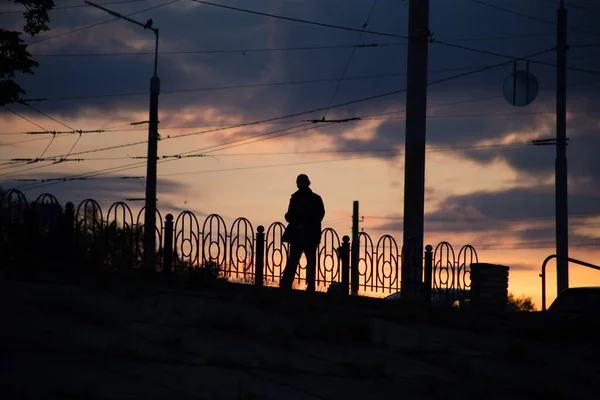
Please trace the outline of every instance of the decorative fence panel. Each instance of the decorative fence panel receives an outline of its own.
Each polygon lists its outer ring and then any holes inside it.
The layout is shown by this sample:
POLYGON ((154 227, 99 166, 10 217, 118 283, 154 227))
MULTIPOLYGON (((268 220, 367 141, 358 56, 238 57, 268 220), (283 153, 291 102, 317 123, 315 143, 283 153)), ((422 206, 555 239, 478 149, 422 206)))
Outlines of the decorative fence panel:
MULTIPOLYGON (((48 258, 61 262, 72 261, 80 267, 91 265, 120 269, 140 267, 144 258, 143 245, 145 208, 141 209, 135 219, 131 209, 125 202, 117 202, 111 205, 105 214, 96 200, 86 199, 76 206, 68 202, 64 210, 52 194, 43 194, 30 204, 21 192, 11 189, 0 197, 0 260, 2 264, 17 266, 21 264, 42 263, 48 258)), ((211 264, 229 279, 249 282, 254 279, 257 244, 256 227, 246 218, 235 219, 229 227, 221 216, 212 213, 201 222, 191 211, 183 211, 172 219, 172 270, 176 272, 189 271, 211 264)), ((408 243, 402 249, 391 235, 383 235, 375 241, 369 234, 362 232, 358 236, 358 288, 364 294, 378 296, 399 292, 401 288, 402 253, 420 250, 408 243)), ((435 249, 433 256, 433 294, 453 297, 470 289, 470 264, 479 261, 475 250, 471 245, 462 246, 457 256, 449 243, 441 242, 435 249)), ((324 228, 317 254, 316 285, 322 289, 342 280, 342 263, 338 253, 342 243, 338 232, 330 228, 324 228)), ((274 222, 264 232, 264 282, 268 285, 277 285, 285 267, 290 245, 281 240, 285 227, 281 222, 274 222)), ((161 213, 157 210, 156 244, 157 270, 163 267, 163 243, 165 224, 161 213)), ((303 255, 296 275, 295 284, 302 288, 306 281, 306 261, 303 255)))

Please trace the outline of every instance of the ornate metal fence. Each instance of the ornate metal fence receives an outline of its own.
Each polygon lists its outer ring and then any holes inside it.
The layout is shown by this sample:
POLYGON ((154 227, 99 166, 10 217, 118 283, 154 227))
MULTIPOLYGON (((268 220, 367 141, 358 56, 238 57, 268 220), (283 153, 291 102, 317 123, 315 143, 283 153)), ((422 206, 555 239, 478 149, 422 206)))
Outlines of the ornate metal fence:
MULTIPOLYGON (((52 194, 43 194, 31 203, 18 190, 11 190, 0 196, 0 262, 4 265, 20 265, 26 263, 63 263, 69 258, 76 261, 82 269, 85 265, 100 265, 118 269, 141 267, 143 257, 144 207, 135 217, 130 207, 124 201, 111 204, 105 214, 97 201, 86 199, 76 206, 68 202, 64 209, 52 194)), ((201 222, 191 211, 185 211, 174 217, 170 224, 165 224, 161 213, 157 211, 156 247, 157 255, 157 270, 163 267, 165 226, 172 226, 172 264, 174 271, 193 270, 209 263, 218 266, 219 271, 229 279, 249 282, 254 279, 257 243, 257 229, 246 218, 237 218, 229 226, 221 216, 212 213, 201 222)), ((375 241, 369 234, 361 232, 358 237, 358 288, 363 294, 379 296, 401 291, 402 248, 391 235, 383 235, 375 241)), ((471 245, 462 246, 457 256, 449 243, 443 241, 435 249, 433 257, 433 291, 453 293, 470 289, 470 264, 478 261, 475 249, 471 245)), ((340 235, 332 228, 325 228, 322 232, 317 261, 317 287, 323 288, 342 279, 342 266, 337 250, 341 245, 340 235)), ((277 285, 283 272, 289 251, 288 244, 281 241, 285 226, 279 222, 274 222, 264 230, 264 282, 277 285)), ((303 256, 297 272, 295 283, 303 285, 306 275, 306 264, 303 256)))

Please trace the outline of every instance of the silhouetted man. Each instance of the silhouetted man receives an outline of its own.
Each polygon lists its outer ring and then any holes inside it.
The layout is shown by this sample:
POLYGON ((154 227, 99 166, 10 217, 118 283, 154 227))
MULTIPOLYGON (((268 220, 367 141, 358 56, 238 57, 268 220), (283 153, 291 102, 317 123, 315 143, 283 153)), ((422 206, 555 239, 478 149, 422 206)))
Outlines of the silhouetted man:
POLYGON ((307 257, 307 291, 314 291, 316 274, 317 250, 321 237, 321 223, 325 214, 324 204, 321 197, 310 189, 310 181, 306 174, 302 174, 297 177, 296 182, 298 189, 291 197, 288 210, 284 217, 289 224, 282 240, 290 242, 289 257, 280 284, 280 288, 291 289, 294 278, 302 253, 307 257))

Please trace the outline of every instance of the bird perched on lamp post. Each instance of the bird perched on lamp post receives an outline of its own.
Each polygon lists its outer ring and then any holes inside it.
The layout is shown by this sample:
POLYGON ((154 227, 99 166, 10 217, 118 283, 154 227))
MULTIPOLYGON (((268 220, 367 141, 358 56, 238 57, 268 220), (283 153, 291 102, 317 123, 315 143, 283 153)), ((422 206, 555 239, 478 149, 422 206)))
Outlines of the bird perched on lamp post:
POLYGON ((152 19, 149 19, 146 23, 144 27, 144 29, 147 29, 152 27, 153 21, 152 19))

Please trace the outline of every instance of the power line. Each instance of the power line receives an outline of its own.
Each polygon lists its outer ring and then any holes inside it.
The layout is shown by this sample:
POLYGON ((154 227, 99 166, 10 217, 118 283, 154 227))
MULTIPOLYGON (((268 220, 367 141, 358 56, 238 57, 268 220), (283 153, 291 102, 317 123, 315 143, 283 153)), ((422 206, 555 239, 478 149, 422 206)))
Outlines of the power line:
MULTIPOLYGON (((341 77, 337 81, 336 86, 330 99, 328 106, 332 105, 339 90, 342 81, 345 76, 348 69, 354 56, 357 47, 353 47, 342 72, 341 77)), ((368 13, 364 25, 363 23, 362 29, 358 36, 356 41, 356 45, 360 44, 364 30, 368 25, 368 23, 375 8, 378 0, 374 0, 368 13)), ((329 108, 324 111, 322 119, 325 120, 328 112, 329 108)))
MULTIPOLYGON (((285 117, 296 117, 322 111, 329 108, 336 108, 381 98, 400 93, 405 91, 407 89, 401 89, 393 91, 360 99, 343 103, 328 107, 322 107, 308 111, 292 114, 285 117)), ((477 70, 457 75, 436 80, 428 83, 428 86, 433 84, 440 83, 466 76, 499 66, 499 64, 492 66, 484 67, 477 70)), ((283 119, 282 117, 277 117, 258 122, 252 125, 262 122, 268 122, 276 120, 283 119)), ((205 148, 200 150, 193 150, 180 154, 187 154, 206 150, 205 148)), ((178 137, 182 137, 194 135, 196 134, 194 133, 175 136, 178 137)))
MULTIPOLYGON (((340 80, 352 80, 373 79, 393 77, 406 76, 406 72, 398 73, 362 75, 349 77, 337 78, 324 78, 303 80, 261 83, 221 86, 171 90, 163 90, 161 94, 187 93, 194 92, 241 89, 262 87, 285 86, 290 85, 318 83, 335 82, 340 80)), ((130 96, 147 96, 148 92, 131 92, 127 93, 119 93, 96 95, 71 96, 48 98, 38 98, 26 99, 27 102, 58 101, 69 100, 77 100, 97 98, 127 97, 130 96)), ((429 73, 436 73, 456 71, 475 71, 484 68, 497 66, 497 64, 491 65, 489 64, 484 66, 447 68, 430 70, 429 73)))
MULTIPOLYGON (((229 148, 224 146, 235 147, 260 141, 270 139, 266 136, 271 136, 274 138, 283 136, 302 131, 307 130, 301 126, 296 126, 265 133, 249 138, 245 138, 226 143, 221 143, 221 144, 185 152, 178 155, 179 157, 171 156, 174 158, 185 158, 181 156, 193 153, 202 152, 219 147, 221 148, 211 151, 220 151, 229 148), (247 143, 237 144, 242 142, 258 138, 256 137, 261 137, 257 140, 247 143), (286 132, 285 131, 298 128, 302 128, 300 131, 286 132), (276 136, 272 136, 275 133, 280 133, 276 136)), ((456 150, 478 148, 489 148, 501 146, 507 146, 505 145, 481 145, 479 146, 459 146, 452 148, 456 150)), ((112 149, 126 147, 133 145, 134 144, 129 144, 113 146, 109 148, 97 149, 76 153, 73 155, 78 155, 83 153, 87 153, 100 151, 104 151, 108 149, 112 149)), ((136 168, 145 164, 143 163, 136 163, 127 165, 122 168, 120 167, 116 167, 120 172, 131 168, 136 168)), ((434 150, 429 151, 448 151, 448 149, 434 150)), ((217 129, 211 131, 219 131, 227 128, 217 129)), ((112 167, 109 172, 114 172, 112 167)), ((206 131, 201 132, 202 133, 206 133, 206 131)), ((326 125, 320 126, 325 127, 326 125)))
MULTIPOLYGON (((376 48, 385 47, 406 46, 408 42, 397 42, 393 43, 376 43, 352 45, 337 45, 303 46, 280 47, 268 48, 250 48, 211 50, 168 51, 158 52, 159 56, 182 55, 211 54, 238 54, 268 52, 303 51, 310 50, 345 49, 360 48, 376 48)), ((155 52, 107 52, 105 53, 57 53, 33 54, 34 57, 55 57, 59 58, 78 57, 101 57, 105 56, 109 57, 130 56, 154 56, 155 52)), ((555 32, 551 33, 536 33, 475 37, 468 37, 449 39, 444 40, 447 42, 489 41, 496 40, 503 40, 525 38, 534 38, 546 36, 554 36, 555 32)), ((572 48, 579 46, 570 46, 572 48)))
POLYGON ((34 122, 22 115, 11 109, 6 106, 3 105, 2 107, 13 114, 43 130, 49 132, 49 131, 38 124, 34 122))
MULTIPOLYGON (((110 173, 123 171, 145 166, 147 161, 143 161, 141 162, 137 162, 123 166, 119 166, 106 168, 101 170, 91 172, 77 175, 73 175, 66 178, 83 177, 92 177, 109 174, 110 173)), ((31 184, 20 187, 18 189, 27 188, 25 190, 35 189, 39 187, 55 184, 61 180, 57 180, 57 182, 48 183, 35 186, 31 187, 31 184)), ((174 161, 181 158, 174 157, 169 159, 160 160, 159 163, 163 164, 162 163, 174 161)), ((319 129, 325 126, 325 124, 317 127, 313 126, 312 129, 319 129)), ((294 127, 286 128, 287 130, 294 129, 294 127)), ((282 130, 278 130, 274 132, 279 132, 282 130)), ((307 125, 313 125, 311 124, 304 124, 307 125)), ((252 139, 251 137, 246 139, 252 139)))
POLYGON ((64 123, 45 113, 35 108, 26 102, 22 102, 25 106, 38 113, 55 122, 73 131, 75 131, 75 129, 64 123))
MULTIPOLYGON (((316 112, 324 111, 325 107, 315 109, 279 117, 275 117, 250 123, 242 124, 235 127, 242 127, 256 125, 263 123, 310 114, 316 112)), ((400 93, 405 91, 405 88, 393 91, 363 98, 335 105, 329 108, 336 108, 381 98, 400 93)), ((509 62, 504 62, 495 65, 486 67, 473 71, 444 78, 428 83, 428 85, 444 82, 473 74, 511 63, 509 62)), ((128 147, 140 144, 147 143, 144 141, 142 142, 138 142, 114 146, 106 148, 96 149, 86 151, 72 154, 75 155, 84 154, 109 150, 120 148, 128 147)), ((162 140, 174 138, 178 138, 201 134, 223 130, 232 128, 219 128, 208 131, 204 131, 170 137, 162 140)), ((547 51, 537 52, 531 55, 524 57, 532 57, 537 55, 546 53, 547 51)), ((185 152, 180 154, 181 155, 202 151, 203 149, 185 152)), ((141 164, 137 163, 125 167, 135 168, 141 164)))
MULTIPOLYGON (((191 136, 230 129, 251 126, 305 115, 317 112, 324 111, 327 107, 322 107, 311 110, 300 112, 279 117, 275 117, 257 121, 220 128, 168 137, 163 139, 164 140, 191 136)), ((509 62, 504 62, 476 69, 468 72, 439 79, 428 83, 428 86, 434 84, 441 83, 477 73, 511 63, 509 62)), ((400 89, 388 92, 338 104, 328 107, 331 108, 337 108, 390 96, 404 92, 407 89, 400 89)), ((93 152, 104 151, 133 146, 146 143, 146 141, 136 142, 98 149, 89 150, 84 152, 74 153, 73 155, 87 154, 93 152)), ((546 49, 545 51, 538 52, 525 57, 531 57, 549 52, 546 49)))
MULTIPOLYGON (((100 5, 111 5, 122 4, 142 2, 148 0, 120 0, 122 1, 117 1, 101 3, 97 3, 100 5)), ((49 12, 66 10, 78 8, 89 7, 86 5, 74 5, 70 6, 54 7, 49 12)), ((21 14, 27 11, 25 10, 17 10, 13 11, 6 11, 0 12, 0 15, 11 14, 21 14)))
MULTIPOLYGON (((355 80, 383 78, 401 76, 405 76, 406 72, 401 73, 379 74, 337 78, 324 78, 304 80, 276 82, 234 85, 210 87, 172 90, 164 90, 161 94, 168 94, 207 91, 227 90, 251 88, 279 86, 331 82, 342 80, 355 80)), ((56 101, 122 97, 135 96, 147 96, 147 92, 130 92, 128 93, 118 93, 95 95, 70 96, 47 98, 36 98, 26 99, 27 102, 56 101)), ((553 48, 524 57, 516 57, 458 45, 454 45, 446 42, 433 41, 433 43, 437 43, 458 48, 515 60, 524 60, 545 65, 555 66, 554 64, 531 60, 529 58, 544 54, 555 50, 553 48)), ((474 67, 463 67, 436 69, 428 71, 431 73, 437 73, 455 71, 470 71, 479 72, 500 66, 510 64, 508 63, 490 65, 474 67)), ((568 69, 596 74, 600 74, 600 71, 595 71, 585 70, 574 67, 568 67, 568 69)))
MULTIPOLYGON (((476 102, 480 102, 493 99, 498 99, 504 96, 489 96, 472 99, 464 100, 433 105, 429 105, 428 109, 438 108, 476 102)), ((178 126, 162 127, 159 130, 175 130, 206 128, 236 128, 239 124, 216 124, 212 125, 178 126)), ((123 124, 113 127, 109 127, 105 129, 92 131, 83 131, 91 133, 114 133, 138 131, 147 132, 146 128, 116 129, 122 126, 128 126, 131 124, 123 124)), ((284 124, 306 122, 306 120, 280 120, 276 121, 264 122, 261 124, 284 124)), ((404 110, 378 113, 367 116, 358 117, 364 120, 382 115, 389 115, 404 112, 404 110)), ((515 112, 514 114, 507 113, 503 114, 483 113, 477 115, 481 116, 510 115, 530 115, 530 113, 515 112)), ((29 134, 32 132, 21 132, 0 132, 0 135, 18 135, 29 134)), ((428 118, 446 117, 451 118, 459 118, 463 115, 443 115, 441 116, 429 116, 428 118)), ((0 145, 8 145, 12 144, 25 143, 30 141, 19 141, 0 145)), ((588 111, 592 112, 596 109, 588 110, 576 110, 568 112, 584 112, 588 111)), ((70 131, 68 132, 55 132, 57 133, 78 133, 78 131, 70 131)), ((472 117, 471 113, 470 115, 464 117, 472 117)), ((33 141, 41 139, 34 139, 33 141)))
MULTIPOLYGON (((502 7, 494 4, 491 4, 481 0, 469 0, 475 3, 485 6, 508 13, 515 15, 535 21, 553 25, 556 26, 556 22, 542 18, 523 13, 507 8, 502 7)), ((573 31, 600 36, 600 32, 597 32, 578 28, 572 27, 567 30, 573 31)))
MULTIPOLYGON (((466 118, 492 117, 509 116, 520 116, 543 115, 551 115, 555 114, 555 111, 534 111, 532 112, 517 112, 495 113, 460 114, 452 115, 438 115, 428 116, 427 119, 443 119, 466 118)), ((372 117, 367 116, 360 118, 364 121, 369 120, 404 120, 404 117, 388 117, 380 118, 376 116, 372 117)), ((594 108, 596 109, 574 110, 567 111, 574 114, 579 113, 583 114, 600 112, 600 108, 594 108)), ((401 113, 405 111, 393 111, 385 114, 401 113)))
MULTIPOLYGON (((329 149, 306 151, 280 152, 263 152, 222 154, 224 153, 211 154, 211 156, 218 157, 280 156, 295 155, 326 154, 361 153, 367 153, 390 152, 396 155, 402 154, 399 150, 392 148, 377 148, 373 149, 329 149)), ((531 143, 520 143, 477 145, 471 145, 444 147, 436 147, 425 150, 429 153, 478 149, 501 148, 514 147, 531 146, 531 143)), ((130 156, 126 157, 107 157, 70 159, 65 161, 87 162, 85 161, 102 161, 125 160, 146 159, 146 156, 130 156)), ((26 162, 36 160, 40 162, 54 162, 62 160, 64 158, 52 157, 38 159, 26 158, 6 158, 0 159, 0 161, 15 162, 26 162)), ((205 148, 207 153, 212 153, 216 151, 223 151, 237 146, 229 146, 225 143, 205 148), (211 149, 217 147, 224 147, 212 150, 211 149)), ((180 154, 174 155, 164 155, 158 158, 175 158, 208 157, 208 154, 198 154, 192 155, 180 154)), ((287 131, 293 128, 286 128, 275 132, 287 131)), ((283 133, 287 135, 299 132, 298 131, 283 133)), ((243 145, 254 143, 262 140, 257 140, 249 143, 243 143, 243 145)), ((272 135, 272 131, 263 135, 272 135)), ((305 127, 310 124, 298 126, 305 127)), ((303 129, 300 131, 311 130, 309 129, 303 129)), ((280 137, 283 135, 273 136, 274 137, 280 137)), ((249 138, 239 140, 249 140, 249 138)))
MULTIPOLYGON (((391 153, 387 154, 371 155, 358 157, 342 158, 301 162, 265 165, 259 166, 241 167, 225 169, 192 171, 158 175, 161 176, 167 176, 186 175, 200 173, 225 172, 252 169, 262 169, 276 167, 299 165, 325 163, 329 163, 341 161, 365 159, 383 158, 401 156, 403 153, 399 150, 387 148, 389 149, 375 149, 367 150, 363 149, 347 150, 330 150, 299 152, 267 153, 225 154, 213 154, 217 157, 230 156, 251 156, 306 154, 350 153, 391 153)), ((516 144, 478 145, 460 146, 437 148, 427 150, 428 153, 463 150, 468 149, 479 149, 497 147, 516 147, 531 146, 530 144, 522 143, 516 144)), ((109 168, 105 170, 97 171, 102 173, 97 175, 103 175, 104 173, 117 172, 144 166, 146 162, 140 162, 129 165, 109 168)), ((287 133, 288 134, 323 128, 326 124, 316 126, 304 127, 303 129, 287 133)), ((185 158, 185 156, 179 155, 173 156, 165 156, 159 163, 185 158)), ((49 179, 26 178, 28 179, 17 179, 34 182, 45 182, 49 179)), ((369 216, 364 218, 397 220, 399 218, 391 217, 373 217, 369 216)), ((74 180, 68 177, 52 179, 55 181, 59 181, 74 180)), ((228 148, 207 151, 221 151, 228 148)), ((75 176, 77 177, 85 175, 85 174, 75 176)), ((81 161, 77 159, 73 161, 81 161)))
POLYGON ((330 24, 296 18, 266 13, 219 4, 217 4, 201 0, 189 0, 191 1, 215 7, 251 14, 289 21, 336 29, 357 32, 363 32, 365 33, 383 36, 401 38, 408 39, 408 37, 389 33, 380 32, 365 30, 330 24))
POLYGON ((3 146, 13 146, 19 144, 34 142, 42 140, 46 140, 46 138, 38 138, 36 139, 27 140, 12 142, 4 143, 0 143, 0 147, 3 146))
MULTIPOLYGON (((513 60, 520 60, 527 61, 531 63, 554 67, 557 68, 556 64, 548 62, 527 59, 530 57, 524 58, 518 58, 511 56, 499 53, 475 48, 459 45, 449 43, 431 39, 431 42, 454 48, 475 52, 483 54, 491 55, 499 57, 506 58, 513 60)), ((582 68, 574 67, 566 67, 567 70, 570 70, 600 75, 600 71, 596 70, 591 70, 582 68)), ((545 52, 554 51, 554 49, 552 49, 545 52)))
MULTIPOLYGON (((159 56, 180 55, 209 54, 235 54, 239 53, 243 54, 248 53, 273 52, 295 51, 314 50, 370 48, 374 48, 398 46, 404 46, 407 42, 400 42, 398 43, 379 43, 348 45, 332 45, 310 46, 296 46, 286 47, 264 48, 231 49, 225 50, 202 50, 180 51, 165 51, 157 53, 159 56)), ((155 52, 124 52, 118 53, 70 53, 64 54, 33 54, 34 57, 91 57, 114 56, 154 56, 155 52)))
MULTIPOLYGON (((514 116, 547 115, 554 114, 554 111, 541 111, 537 112, 517 112, 495 113, 457 114, 430 115, 426 119, 467 118, 505 116, 514 116)), ((120 126, 128 126, 131 124, 123 124, 116 127, 110 127, 102 130, 82 131, 52 132, 48 133, 65 134, 73 134, 81 132, 86 133, 114 133, 140 131, 141 132, 147 132, 146 128, 116 129, 120 126)), ((451 106, 462 104, 502 98, 502 96, 488 96, 478 98, 458 101, 427 106, 430 109, 451 106)), ((218 124, 214 125, 177 126, 167 127, 161 127, 160 130, 175 130, 206 128, 234 128, 238 126, 234 124, 218 124)), ((404 110, 391 111, 358 117, 363 121, 370 120, 389 120, 402 119, 397 117, 379 118, 377 116, 395 114, 404 112, 404 110)), ((266 125, 269 124, 295 123, 306 122, 306 120, 288 120, 284 121, 274 121, 262 123, 266 125)), ((591 113, 600 111, 600 109, 586 109, 582 110, 569 110, 569 113, 591 113)), ((16 135, 31 134, 31 132, 19 131, 21 132, 0 132, 0 135, 16 135)), ((44 139, 36 139, 28 141, 24 141, 1 144, 0 145, 6 145, 24 143, 44 139)))
MULTIPOLYGON (((118 18, 111 18, 113 19, 103 21, 78 28, 49 37, 44 38, 27 44, 30 46, 60 37, 72 34, 78 32, 96 27, 120 19, 118 18)), ((151 7, 146 8, 129 14, 125 14, 125 16, 132 16, 137 14, 155 9, 166 6, 180 1, 182 0, 170 0, 172 1, 151 7)))

